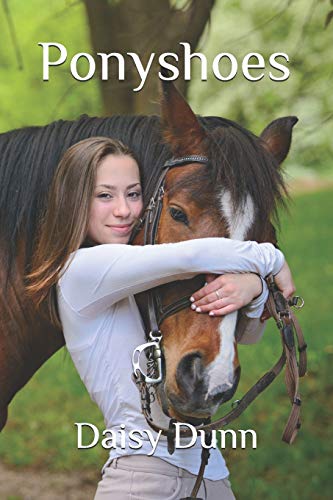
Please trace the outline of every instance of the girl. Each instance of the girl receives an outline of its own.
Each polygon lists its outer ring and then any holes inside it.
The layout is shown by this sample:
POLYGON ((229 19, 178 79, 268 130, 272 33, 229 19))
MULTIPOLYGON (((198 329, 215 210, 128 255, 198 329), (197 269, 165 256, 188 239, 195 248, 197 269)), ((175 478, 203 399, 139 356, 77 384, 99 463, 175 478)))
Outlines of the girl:
MULTIPOLYGON (((202 273, 248 272, 246 274, 225 274, 216 278, 195 294, 193 308, 200 306, 201 311, 222 315, 248 305, 245 311, 251 318, 246 334, 253 338, 267 295, 266 285, 255 273, 265 276, 273 271, 280 288, 285 296, 292 295, 294 288, 289 269, 281 252, 268 243, 241 242, 223 238, 207 238, 168 244, 140 246, 126 245, 142 211, 143 205, 139 167, 132 153, 122 143, 103 137, 94 137, 82 141, 68 149, 58 167, 51 189, 48 207, 42 224, 27 288, 36 304, 46 306, 55 323, 61 324, 70 355, 91 397, 98 405, 103 413, 107 429, 112 429, 117 433, 122 426, 127 434, 132 430, 145 430, 148 426, 141 413, 139 393, 131 380, 131 356, 135 347, 144 342, 144 333, 140 316, 133 295, 158 285, 202 273)), ((154 456, 150 456, 151 446, 147 440, 138 451, 129 447, 112 449, 96 493, 96 499, 177 499, 189 495, 199 468, 201 451, 199 443, 189 449, 177 449, 173 455, 168 455, 166 441, 161 439, 158 443, 154 456)), ((213 448, 198 497, 213 499, 234 499, 228 479, 228 470, 219 451, 213 448)))

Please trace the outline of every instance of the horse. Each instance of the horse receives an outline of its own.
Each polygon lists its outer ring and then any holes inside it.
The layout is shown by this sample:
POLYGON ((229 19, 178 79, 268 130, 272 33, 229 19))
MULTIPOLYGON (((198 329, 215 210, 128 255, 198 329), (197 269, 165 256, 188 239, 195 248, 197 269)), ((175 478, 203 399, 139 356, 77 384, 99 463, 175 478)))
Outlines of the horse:
MULTIPOLYGON (((284 202, 286 189, 279 166, 288 154, 295 117, 279 118, 268 125, 258 137, 233 121, 218 117, 197 117, 171 81, 164 81, 162 85, 161 116, 139 116, 89 117, 85 115, 74 121, 57 121, 45 126, 28 127, 0 134, 0 248, 2 265, 0 272, 0 430, 5 426, 9 402, 47 359, 65 344, 62 332, 44 315, 36 311, 25 292, 24 277, 29 270, 41 218, 46 207, 49 188, 57 165, 64 152, 74 143, 91 136, 105 136, 119 139, 132 149, 141 167, 144 198, 147 205, 152 195, 161 166, 172 156, 205 155, 209 160, 207 164, 191 163, 169 170, 165 180, 165 191, 156 242, 174 242, 196 238, 216 236, 276 243, 275 226, 278 205, 284 202)), ((237 325, 237 312, 222 318, 213 318, 195 313, 188 307, 165 319, 162 325, 164 338, 163 347, 165 377, 163 387, 164 408, 170 416, 187 417, 212 415, 220 403, 231 398, 238 384, 240 370, 235 333, 237 325), (227 379, 232 381, 231 388, 210 395, 206 380, 213 372, 219 380, 227 379)), ((161 292, 163 300, 194 291, 192 279, 166 285, 161 292)), ((136 244, 142 244, 142 230, 136 238, 136 244)), ((205 277, 201 276, 196 284, 203 283, 205 277)))

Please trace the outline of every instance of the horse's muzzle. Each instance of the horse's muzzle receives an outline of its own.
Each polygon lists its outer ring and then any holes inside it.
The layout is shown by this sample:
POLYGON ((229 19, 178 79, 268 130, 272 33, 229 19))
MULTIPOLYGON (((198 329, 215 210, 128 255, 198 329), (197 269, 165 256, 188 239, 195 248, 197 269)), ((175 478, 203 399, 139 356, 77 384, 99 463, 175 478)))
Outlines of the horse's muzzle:
MULTIPOLYGON (((232 385, 228 384, 221 384, 221 386, 215 387, 213 393, 210 394, 208 390, 208 379, 207 370, 203 363, 201 354, 197 352, 186 355, 180 362, 177 368, 176 375, 176 379, 178 388, 177 392, 167 392, 167 398, 171 406, 177 414, 185 416, 191 416, 195 418, 206 418, 213 415, 221 404, 231 399, 237 388, 240 377, 240 365, 235 370, 232 385)), ((169 406, 169 413, 173 412, 169 406)))

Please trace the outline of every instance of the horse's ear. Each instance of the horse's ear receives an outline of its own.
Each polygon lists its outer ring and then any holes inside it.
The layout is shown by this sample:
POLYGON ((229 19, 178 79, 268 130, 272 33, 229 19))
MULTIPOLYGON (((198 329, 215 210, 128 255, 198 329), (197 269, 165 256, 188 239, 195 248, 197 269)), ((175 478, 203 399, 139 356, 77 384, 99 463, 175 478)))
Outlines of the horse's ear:
POLYGON ((291 143, 292 133, 293 126, 298 122, 298 118, 294 116, 289 116, 274 120, 264 129, 260 136, 263 142, 263 146, 273 155, 279 164, 283 162, 287 155, 289 151, 291 143))
MULTIPOLYGON (((196 116, 184 98, 174 85, 172 81, 168 81, 162 80, 161 112, 162 118, 162 125, 163 135, 166 141, 170 146, 174 155, 178 156, 190 154, 205 154, 203 143, 206 137, 206 133, 200 124, 196 116)), ((161 68, 160 73, 166 77, 172 76, 165 68, 161 68)))

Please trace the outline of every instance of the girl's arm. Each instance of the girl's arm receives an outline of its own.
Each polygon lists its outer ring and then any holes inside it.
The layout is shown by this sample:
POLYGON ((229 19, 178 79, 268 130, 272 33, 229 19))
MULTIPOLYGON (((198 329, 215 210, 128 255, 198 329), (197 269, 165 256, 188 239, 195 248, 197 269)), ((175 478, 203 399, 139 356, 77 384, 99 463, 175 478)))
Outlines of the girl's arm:
POLYGON ((175 243, 156 245, 136 246, 113 244, 98 245, 94 247, 81 249, 74 253, 73 259, 59 281, 60 290, 65 299, 74 310, 84 315, 95 314, 126 297, 166 283, 181 279, 186 279, 202 273, 207 273, 221 274, 227 272, 254 272, 264 276, 272 272, 276 274, 281 268, 284 262, 283 254, 270 243, 259 243, 248 241, 240 241, 223 238, 205 238, 175 243))

